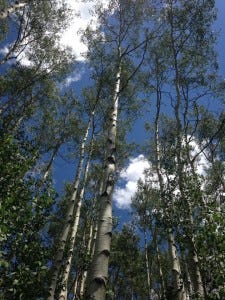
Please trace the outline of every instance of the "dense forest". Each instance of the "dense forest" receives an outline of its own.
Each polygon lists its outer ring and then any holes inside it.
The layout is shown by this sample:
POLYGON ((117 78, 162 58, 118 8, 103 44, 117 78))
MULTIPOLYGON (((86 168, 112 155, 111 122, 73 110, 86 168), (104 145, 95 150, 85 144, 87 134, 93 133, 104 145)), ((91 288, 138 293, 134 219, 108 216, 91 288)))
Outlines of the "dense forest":
MULTIPOLYGON (((63 0, 26 0, 20 1, 0 0, 0 226, 0 300, 74 300, 78 299, 115 300, 202 300, 225 299, 225 121, 224 98, 225 84, 219 73, 217 54, 215 50, 218 34, 214 29, 217 13, 214 0, 112 0, 106 5, 106 1, 91 0, 93 6, 92 17, 99 22, 97 27, 90 23, 82 33, 82 41, 87 48, 82 61, 77 60, 72 51, 60 44, 60 36, 75 18, 79 19, 63 0), (138 155, 145 157, 149 166, 138 181, 136 193, 132 196, 129 221, 124 223, 113 213, 116 186, 120 185, 120 173, 127 165, 129 158, 138 155), (74 176, 69 182, 55 177, 55 163, 60 160, 67 161, 68 171, 74 176), (142 119, 147 120, 139 130, 141 136, 147 136, 141 145, 128 140, 136 123, 142 119), (71 74, 79 75, 82 67, 86 68, 82 85, 77 81, 70 85, 65 82, 71 74), (59 191, 58 185, 63 186, 63 191, 59 191)), ((59 178, 68 178, 64 170, 59 178)))

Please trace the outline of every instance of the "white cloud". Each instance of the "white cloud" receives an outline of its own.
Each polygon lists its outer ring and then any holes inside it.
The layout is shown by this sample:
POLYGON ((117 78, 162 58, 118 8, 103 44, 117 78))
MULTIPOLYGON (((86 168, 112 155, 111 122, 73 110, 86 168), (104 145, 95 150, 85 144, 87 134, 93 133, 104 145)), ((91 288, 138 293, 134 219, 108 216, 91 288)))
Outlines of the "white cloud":
MULTIPOLYGON (((3 48, 0 49, 0 55, 1 61, 5 61, 4 60, 9 52, 10 50, 10 44, 5 45, 3 48)), ((13 59, 9 59, 8 61, 7 59, 7 64, 11 64, 15 61, 13 59)))
MULTIPOLYGON (((199 145, 194 137, 192 137, 190 142, 189 143, 190 148, 191 146, 190 154, 193 159, 196 155, 198 155, 196 159, 195 160, 194 164, 196 172, 199 175, 205 175, 206 171, 206 170, 209 166, 209 163, 207 159, 206 158, 206 150, 205 150, 201 152, 200 146, 199 145)), ((190 136, 188 136, 188 139, 190 139, 190 136)))
MULTIPOLYGON (((26 52, 26 48, 25 51, 20 52, 22 53, 13 52, 9 55, 9 59, 8 57, 6 61, 8 65, 9 64, 15 63, 15 59, 23 65, 26 66, 31 66, 31 63, 28 58, 26 52)), ((2 56, 1 58, 3 61, 11 50, 13 46, 13 42, 12 44, 8 44, 4 46, 4 47, 0 49, 0 55, 2 56)), ((29 48, 28 45, 27 48, 29 48)))
MULTIPOLYGON (((93 28, 95 28, 98 26, 96 17, 92 15, 91 11, 94 7, 95 1, 83 2, 83 0, 65 0, 74 15, 73 19, 70 23, 66 30, 62 32, 60 39, 60 43, 63 47, 67 47, 71 48, 73 53, 75 54, 78 61, 84 61, 84 57, 81 55, 87 51, 87 47, 81 41, 81 31, 85 29, 90 22, 93 28)), ((31 64, 26 55, 26 50, 17 57, 21 64, 28 66, 31 64)), ((0 54, 5 55, 8 53, 8 47, 3 47, 5 48, 0 49, 0 54)), ((102 0, 101 2, 105 8, 109 1, 109 0, 102 0)))
MULTIPOLYGON (((120 174, 120 179, 123 183, 122 187, 120 186, 116 186, 113 198, 116 206, 121 209, 130 209, 131 200, 137 190, 137 183, 139 179, 145 181, 144 171, 148 169, 148 180, 150 185, 154 188, 159 188, 157 173, 152 170, 151 165, 148 161, 143 155, 139 155, 139 156, 135 158, 131 158, 127 167, 122 170, 120 174)), ((191 147, 190 153, 192 158, 199 153, 199 154, 195 161, 195 169, 197 174, 201 175, 205 175, 205 171, 208 167, 208 162, 203 152, 201 154, 200 148, 194 136, 189 143, 191 147)), ((163 178, 165 185, 167 182, 167 178, 164 174, 163 178)), ((174 194, 178 194, 179 190, 177 188, 174 192, 174 194)), ((174 175, 170 175, 170 180, 174 179, 174 175)), ((187 166, 187 170, 188 172, 191 166, 187 166)))
POLYGON ((9 50, 9 46, 4 46, 4 47, 0 49, 0 54, 5 55, 7 54, 9 50))
POLYGON ((150 165, 146 158, 142 155, 139 155, 139 156, 135 158, 131 158, 128 166, 121 171, 120 175, 120 179, 121 179, 126 182, 125 183, 124 187, 116 187, 115 192, 113 197, 115 203, 118 208, 125 209, 129 209, 131 203, 131 199, 134 195, 137 190, 137 183, 139 179, 145 180, 144 179, 144 171, 150 167, 150 165))
POLYGON ((82 77, 83 73, 84 75, 84 71, 82 68, 79 72, 76 70, 66 78, 63 84, 64 86, 68 87, 73 83, 79 81, 82 77))
MULTIPOLYGON (((80 32, 86 28, 90 22, 95 29, 97 26, 97 18, 95 17, 91 14, 91 10, 93 10, 94 5, 94 1, 86 2, 81 1, 83 0, 66 0, 67 3, 74 13, 78 14, 71 23, 69 27, 64 31, 62 35, 61 40, 62 45, 66 46, 71 48, 76 56, 77 56, 77 60, 81 60, 79 61, 85 60, 81 53, 85 53, 87 51, 87 47, 81 41, 81 34, 80 32)), ((104 0, 100 2, 105 6, 107 5, 109 1, 108 0, 104 0)))

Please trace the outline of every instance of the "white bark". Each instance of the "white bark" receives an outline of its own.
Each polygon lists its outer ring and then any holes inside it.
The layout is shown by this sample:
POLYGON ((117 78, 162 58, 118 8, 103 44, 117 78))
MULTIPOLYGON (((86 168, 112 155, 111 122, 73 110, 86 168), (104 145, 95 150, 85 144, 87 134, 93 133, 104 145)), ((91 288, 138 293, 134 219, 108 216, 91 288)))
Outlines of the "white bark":
POLYGON ((176 76, 175 77, 175 83, 177 100, 175 107, 174 106, 176 122, 177 130, 177 148, 176 150, 177 166, 178 184, 181 195, 181 200, 185 206, 187 210, 187 216, 189 220, 189 226, 191 230, 188 235, 192 234, 188 239, 187 245, 189 249, 190 257, 193 270, 193 277, 194 281, 193 284, 196 296, 200 299, 204 299, 204 291, 203 284, 200 272, 199 263, 197 252, 195 246, 192 228, 193 228, 193 224, 192 211, 191 206, 189 202, 186 198, 184 191, 184 178, 183 174, 184 174, 182 158, 182 141, 181 137, 182 133, 182 127, 179 110, 180 110, 181 103, 180 82, 180 78, 177 60, 173 43, 172 42, 173 47, 174 57, 174 63, 176 76))
POLYGON ((86 146, 86 142, 89 132, 92 118, 94 114, 94 112, 93 112, 88 124, 84 137, 81 144, 80 151, 80 157, 78 166, 77 171, 77 173, 74 184, 73 192, 72 196, 70 200, 70 204, 66 213, 65 220, 65 224, 59 238, 59 246, 57 250, 55 261, 54 260, 53 272, 49 289, 49 296, 47 300, 54 300, 55 291, 57 283, 60 268, 62 264, 62 262, 65 246, 68 239, 68 235, 71 227, 72 218, 74 213, 74 209, 77 202, 77 193, 84 162, 84 155, 86 146))
POLYGON ((187 263, 185 260, 185 267, 186 279, 187 277, 186 282, 187 280, 186 296, 187 300, 191 300, 191 296, 193 293, 192 282, 190 276, 190 272, 189 272, 187 263))
POLYGON ((0 19, 4 19, 8 17, 11 14, 15 12, 15 11, 24 7, 27 5, 27 2, 23 2, 15 1, 15 4, 11 5, 11 6, 4 10, 0 11, 0 19))
POLYGON ((117 74, 116 73, 116 78, 115 87, 113 96, 109 127, 108 137, 107 154, 107 158, 104 175, 103 191, 100 198, 100 211, 99 218, 97 235, 95 247, 94 255, 90 272, 90 281, 88 295, 89 299, 101 300, 105 300, 105 289, 108 277, 108 265, 109 259, 111 238, 112 232, 112 197, 114 185, 114 180, 116 168, 115 165, 115 156, 116 140, 117 126, 118 106, 120 86, 121 66, 119 63, 117 74))
POLYGON ((67 300, 67 298, 68 288, 67 290, 69 276, 72 264, 73 252, 74 252, 75 242, 77 234, 80 218, 81 209, 84 196, 86 182, 88 177, 90 161, 92 155, 93 147, 93 136, 92 138, 89 155, 86 166, 82 185, 83 185, 79 196, 79 199, 76 206, 76 212, 71 232, 70 239, 69 243, 70 243, 68 256, 66 262, 65 267, 62 278, 62 288, 59 294, 59 300, 67 300))
MULTIPOLYGON (((89 230, 89 233, 87 245, 87 253, 90 257, 91 260, 93 258, 95 245, 97 233, 97 223, 92 218, 89 230)), ((80 295, 81 299, 83 299, 85 294, 85 291, 88 279, 88 270, 86 269, 81 275, 81 280, 79 297, 80 295)), ((103 184, 100 184, 99 192, 98 192, 96 191, 93 202, 92 207, 92 209, 96 210, 97 208, 97 198, 100 192, 101 195, 102 185, 103 184)), ((97 186, 98 188, 98 183, 97 186)))
MULTIPOLYGON (((80 292, 80 297, 83 298, 85 290, 85 286, 87 278, 87 274, 88 274, 87 270, 85 270, 82 275, 81 279, 80 292)), ((91 246, 94 232, 93 229, 93 223, 91 223, 90 228, 88 242, 87 246, 87 250, 86 250, 88 255, 90 255, 91 251, 91 246)))
POLYGON ((145 248, 144 246, 145 252, 145 261, 147 277, 148 294, 148 296, 149 300, 151 300, 151 280, 150 276, 149 259, 148 253, 147 236, 146 230, 144 227, 144 244, 145 248))
MULTIPOLYGON (((184 291, 184 287, 182 278, 179 258, 177 254, 175 241, 173 233, 171 228, 169 228, 168 231, 168 242, 170 254, 172 261, 172 280, 173 288, 174 300, 184 300, 186 299, 184 291)), ((160 146, 159 139, 159 119, 161 104, 161 95, 159 86, 157 86, 157 108, 155 120, 155 137, 156 159, 156 169, 160 187, 160 189, 161 195, 164 190, 163 179, 163 177, 161 173, 161 168, 160 164, 161 160, 160 146)))
MULTIPOLYGON (((176 42, 176 28, 174 28, 173 9, 173 2, 169 2, 170 16, 169 20, 170 30, 170 36, 171 48, 173 56, 173 65, 175 74, 174 77, 176 98, 176 102, 174 106, 174 112, 176 123, 176 150, 177 168, 178 186, 180 191, 182 204, 187 208, 187 216, 189 219, 189 223, 191 229, 192 226, 191 222, 192 216, 191 209, 190 205, 185 196, 184 189, 184 182, 183 173, 184 175, 182 156, 182 140, 183 130, 180 115, 180 111, 182 103, 182 99, 181 86, 180 80, 181 76, 179 67, 178 54, 176 42)), ((187 244, 188 245, 190 257, 192 261, 192 265, 195 282, 193 282, 193 286, 195 286, 195 290, 196 294, 200 299, 204 299, 204 292, 199 266, 198 258, 197 253, 195 250, 195 246, 192 231, 191 235, 187 244)))
POLYGON ((195 243, 193 239, 194 238, 189 238, 187 243, 187 247, 189 251, 189 262, 190 276, 192 283, 193 287, 194 297, 196 297, 196 299, 205 299, 205 294, 203 285, 202 278, 199 266, 199 262, 197 252, 195 247, 195 243))
POLYGON ((186 299, 186 295, 184 290, 182 277, 181 276, 181 272, 179 258, 177 254, 177 251, 174 236, 171 230, 168 235, 168 241, 169 249, 172 261, 172 276, 173 290, 173 294, 174 300, 184 300, 186 299))
POLYGON ((80 274, 78 273, 77 275, 76 273, 76 277, 74 282, 73 291, 73 300, 80 299, 78 298, 77 297, 77 293, 79 280, 80 274))
POLYGON ((45 169, 44 176, 43 174, 42 182, 45 182, 50 172, 51 168, 51 167, 56 156, 59 150, 61 144, 59 143, 58 142, 56 146, 55 146, 50 159, 45 169))
POLYGON ((161 288, 162 292, 161 293, 161 298, 159 299, 166 300, 166 294, 165 296, 166 287, 165 289, 166 285, 166 283, 165 285, 163 274, 161 260, 159 250, 157 239, 157 236, 155 241, 157 260, 159 271, 159 275, 161 283, 161 288))

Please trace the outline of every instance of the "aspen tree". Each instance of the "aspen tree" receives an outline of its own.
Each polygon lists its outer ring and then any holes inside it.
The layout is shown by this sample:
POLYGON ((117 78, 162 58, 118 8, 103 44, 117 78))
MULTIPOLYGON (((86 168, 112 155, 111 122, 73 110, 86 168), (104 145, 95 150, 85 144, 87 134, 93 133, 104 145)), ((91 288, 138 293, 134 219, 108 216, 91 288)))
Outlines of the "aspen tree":
MULTIPOLYGON (((91 222, 89 230, 89 234, 87 244, 87 255, 89 255, 92 260, 94 253, 95 245, 97 234, 97 221, 92 218, 91 217, 91 222)), ((81 278, 80 291, 80 297, 84 297, 85 293, 86 284, 88 280, 88 269, 86 269, 82 274, 81 278)), ((93 200, 92 209, 94 209, 96 215, 97 208, 96 202, 97 200, 98 194, 101 194, 101 186, 100 189, 100 193, 97 190, 96 192, 93 200)), ((98 185, 97 183, 97 187, 98 189, 98 185)), ((94 216, 96 217, 98 216, 94 216)))
POLYGON ((145 257, 145 262, 146 266, 147 278, 148 294, 148 299, 150 300, 151 298, 151 279, 150 275, 152 274, 150 274, 149 259, 148 251, 147 236, 146 230, 144 227, 144 241, 145 257))
MULTIPOLYGON (((191 211, 190 204, 185 201, 185 198, 183 184, 183 165, 181 153, 182 147, 182 126, 180 118, 180 110, 182 98, 181 93, 181 85, 180 83, 181 77, 179 69, 178 56, 177 47, 175 43, 175 35, 174 37, 175 31, 174 24, 173 5, 170 1, 169 12, 168 10, 170 29, 171 47, 173 59, 175 75, 175 82, 176 100, 174 108, 174 111, 176 123, 176 136, 177 142, 176 151, 177 165, 178 185, 180 190, 181 196, 181 201, 184 201, 187 206, 188 210, 189 217, 191 223, 191 215, 190 217, 191 211)), ((194 269, 194 283, 193 283, 197 297, 200 299, 204 299, 204 291, 203 284, 199 268, 199 262, 194 243, 193 238, 190 238, 188 245, 190 252, 190 258, 192 262, 192 266, 194 269)), ((169 240, 172 245, 173 241, 169 240)), ((171 252, 174 254, 175 256, 175 252, 171 252)))
POLYGON ((119 62, 118 70, 116 76, 116 80, 115 87, 112 104, 110 119, 108 138, 107 153, 107 157, 104 176, 105 180, 106 180, 103 185, 103 191, 101 195, 100 210, 98 228, 94 254, 90 279, 90 283, 89 292, 90 296, 94 299, 105 299, 105 287, 107 282, 108 272, 108 265, 110 250, 110 243, 112 232, 112 195, 114 184, 115 170, 115 154, 116 134, 117 126, 118 106, 120 86, 121 70, 121 66, 119 62))
POLYGON ((180 195, 180 204, 183 208, 184 213, 183 217, 189 223, 183 229, 185 233, 187 241, 186 245, 191 263, 192 275, 192 280, 195 296, 199 299, 205 299, 204 289, 197 249, 194 235, 193 212, 192 205, 185 195, 185 180, 184 171, 185 159, 183 156, 183 137, 187 129, 186 124, 181 123, 185 116, 187 107, 186 103, 191 101, 190 95, 185 93, 186 87, 194 87, 193 91, 197 94, 196 100, 205 95, 205 91, 201 93, 197 91, 206 86, 206 82, 200 80, 203 73, 207 74, 209 68, 212 68, 211 63, 207 58, 206 53, 212 53, 212 36, 209 30, 214 17, 213 6, 213 1, 201 1, 197 4, 193 1, 178 1, 169 0, 165 2, 164 14, 165 26, 168 27, 168 41, 167 45, 170 52, 170 62, 172 66, 172 71, 170 76, 171 80, 170 82, 173 87, 173 95, 171 95, 175 120, 175 168, 177 180, 177 185, 180 195), (196 83, 192 82, 195 77, 196 83), (196 87, 197 82, 198 90, 196 87), (188 95, 188 100, 186 98, 188 95))
MULTIPOLYGON (((174 288, 173 295, 174 299, 180 300, 187 299, 185 298, 183 282, 181 273, 181 269, 179 259, 176 248, 176 245, 172 228, 168 228, 168 241, 169 249, 172 261, 172 274, 173 290, 174 288)), ((156 170, 158 178, 160 190, 160 194, 163 195, 164 190, 164 186, 163 179, 161 171, 161 156, 160 152, 159 133, 159 120, 161 105, 161 96, 160 87, 158 83, 157 90, 156 115, 155 118, 155 139, 154 137, 155 144, 156 160, 155 158, 156 164, 156 170)), ((162 197, 161 201, 164 201, 162 197)))
POLYGON ((157 263, 159 271, 159 275, 161 286, 162 291, 161 292, 161 296, 162 300, 165 300, 166 298, 166 288, 165 279, 164 281, 162 266, 160 254, 158 243, 157 237, 157 233, 155 233, 156 237, 155 235, 155 246, 157 259, 157 263))
POLYGON ((52 272, 51 281, 49 289, 49 295, 48 300, 53 300, 54 298, 58 278, 59 274, 60 268, 62 265, 62 261, 64 253, 65 246, 68 240, 68 236, 71 225, 74 212, 74 209, 77 203, 77 196, 79 184, 80 184, 81 174, 83 170, 86 146, 86 141, 88 137, 92 122, 92 119, 94 115, 94 111, 93 111, 90 116, 86 130, 80 146, 79 160, 76 177, 74 182, 73 191, 65 218, 65 224, 60 235, 59 240, 59 244, 54 261, 52 272))
MULTIPOLYGON (((173 228, 173 222, 169 220, 170 216, 167 211, 168 201, 165 197, 165 192, 170 181, 167 172, 167 170, 163 169, 162 158, 163 154, 160 139, 160 119, 162 112, 162 94, 163 85, 165 85, 168 77, 167 70, 167 61, 169 58, 169 54, 166 48, 163 45, 160 37, 149 49, 149 53, 150 57, 148 62, 150 66, 149 77, 151 87, 153 87, 156 99, 155 110, 155 115, 153 120, 154 124, 153 131, 154 136, 153 141, 153 158, 154 164, 152 169, 156 171, 159 194, 159 200, 162 213, 157 217, 158 221, 166 224, 167 228, 165 228, 167 237, 169 251, 171 259, 172 290, 170 291, 172 294, 174 299, 185 299, 184 288, 180 264, 180 260, 177 252, 175 238, 173 228), (154 72, 154 77, 150 74, 154 72)), ((165 284, 164 283, 163 277, 160 276, 162 285, 162 297, 166 298, 165 284)), ((156 242, 156 248, 158 247, 156 242)))
MULTIPOLYGON (((88 297, 91 299, 96 299, 101 300, 105 299, 105 293, 108 275, 108 266, 110 250, 110 244, 112 232, 112 199, 115 180, 116 168, 116 148, 117 128, 120 92, 126 86, 137 71, 143 61, 143 56, 138 65, 129 76, 125 86, 122 83, 122 77, 124 69, 124 61, 127 56, 136 52, 144 47, 147 42, 140 42, 139 32, 138 28, 141 22, 140 15, 141 10, 135 2, 124 2, 119 0, 115 0, 109 4, 110 11, 98 9, 98 14, 102 28, 105 29, 103 39, 99 32, 94 36, 97 36, 96 40, 90 40, 90 31, 88 36, 90 45, 95 45, 94 54, 105 56, 106 59, 111 59, 110 64, 107 60, 103 63, 108 63, 113 71, 114 78, 112 78, 113 88, 110 96, 109 113, 107 123, 108 127, 106 155, 103 180, 103 189, 100 198, 100 208, 98 224, 98 228, 93 259, 90 270, 88 297), (111 12, 116 19, 110 24, 106 14, 111 12), (112 46, 106 43, 104 49, 100 48, 99 44, 108 40, 112 46)), ((92 64, 97 64, 93 59, 93 54, 91 54, 92 64)))
MULTIPOLYGON (((75 249, 75 245, 76 237, 80 219, 81 209, 85 191, 85 185, 86 187, 87 180, 89 173, 90 162, 92 157, 93 146, 94 140, 94 132, 92 132, 92 135, 90 143, 90 148, 87 159, 86 165, 84 169, 84 174, 83 178, 82 187, 78 197, 78 201, 76 202, 76 206, 73 211, 75 211, 71 228, 71 232, 69 236, 69 250, 66 259, 65 267, 64 268, 62 278, 62 288, 60 292, 59 293, 59 300, 66 300, 67 298, 68 290, 67 285, 68 287, 68 281, 71 268, 72 261, 74 249, 75 249)), ((92 131, 94 131, 94 128, 92 128, 92 131)))
MULTIPOLYGON (((86 251, 87 249, 87 255, 90 255, 91 253, 91 246, 94 236, 94 226, 92 225, 95 225, 91 222, 90 226, 89 231, 88 241, 86 251)), ((85 286, 87 278, 87 275, 88 273, 86 269, 82 274, 80 288, 80 296, 83 297, 85 292, 85 286)))

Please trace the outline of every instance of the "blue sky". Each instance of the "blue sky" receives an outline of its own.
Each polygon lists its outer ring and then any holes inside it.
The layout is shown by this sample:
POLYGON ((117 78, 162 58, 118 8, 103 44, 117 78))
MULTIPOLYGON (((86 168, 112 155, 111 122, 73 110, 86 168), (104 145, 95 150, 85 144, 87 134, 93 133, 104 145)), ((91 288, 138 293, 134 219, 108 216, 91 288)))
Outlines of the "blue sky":
MULTIPOLYGON (((142 177, 142 171, 149 165, 141 152, 135 157, 130 157, 127 161, 127 166, 122 170, 120 180, 116 187, 114 197, 114 208, 116 216, 120 216, 123 220, 128 218, 130 198, 134 195, 136 183, 139 177, 142 177)), ((218 41, 216 47, 218 53, 219 71, 222 78, 225 78, 225 58, 224 54, 225 44, 225 28, 224 24, 225 20, 225 0, 216 0, 216 6, 218 10, 218 18, 215 24, 215 30, 219 32, 218 41)), ((62 190, 64 181, 72 181, 75 175, 76 165, 70 163, 69 165, 62 160, 58 159, 55 163, 54 168, 54 176, 56 185, 58 190, 62 190)), ((144 126, 145 121, 149 121, 149 117, 146 113, 142 118, 135 123, 132 131, 128 136, 130 141, 133 141, 142 145, 146 142, 148 135, 144 130, 144 126)), ((84 79, 86 76, 85 68, 81 68, 81 74, 73 73, 67 80, 68 85, 74 86, 77 89, 81 83, 84 84, 84 79)), ((90 21, 88 10, 91 6, 86 7, 82 4, 75 4, 74 8, 81 11, 82 22, 79 24, 84 28, 88 21, 90 21)), ((71 40, 70 35, 73 31, 73 35, 79 23, 75 22, 75 25, 72 25, 72 31, 67 31, 67 38, 65 35, 64 43, 66 44, 69 39, 71 44, 71 40)), ((76 53, 82 62, 83 58, 79 56, 79 52, 85 51, 85 47, 81 43, 76 49, 76 53)), ((76 39, 77 44, 79 40, 79 35, 76 39)))
MULTIPOLYGON (((65 87, 73 87, 76 92, 88 83, 88 78, 85 66, 85 61, 82 55, 85 52, 86 48, 80 41, 79 29, 85 29, 86 25, 90 22, 91 16, 89 11, 91 8, 91 3, 85 3, 81 1, 66 0, 76 12, 80 12, 80 16, 74 16, 74 20, 66 31, 62 35, 61 43, 66 46, 70 46, 76 55, 79 63, 79 72, 76 70, 68 76, 64 83, 65 87)), ((144 168, 148 167, 149 164, 141 152, 141 151, 134 157, 127 158, 127 164, 122 171, 120 175, 120 179, 116 187, 114 197, 114 203, 115 215, 120 215, 123 219, 128 217, 130 199, 134 195, 136 188, 136 184, 139 178, 143 177, 144 168)), ((218 10, 218 18, 214 26, 215 30, 219 33, 216 48, 218 54, 219 70, 221 77, 225 79, 225 57, 224 53, 225 45, 225 0, 216 0, 216 6, 218 10)), ((55 162, 53 171, 54 179, 57 190, 60 194, 63 190, 64 183, 73 181, 76 173, 76 161, 68 163, 59 157, 55 162)), ((145 132, 144 127, 145 122, 150 120, 149 114, 145 113, 142 118, 135 122, 133 129, 128 135, 129 142, 135 142, 141 145, 145 144, 149 134, 145 132)), ((0 49, 0 53, 7 52, 8 42, 0 49)), ((27 64, 26 57, 23 57, 21 61, 23 64, 27 64)), ((92 26, 97 27, 96 19, 95 18, 92 22, 92 26)), ((60 149, 61 154, 64 153, 63 149, 60 149)), ((107 4, 108 0, 105 0, 103 2, 107 4)))
POLYGON ((219 32, 218 42, 217 43, 216 48, 218 52, 218 57, 220 72, 221 75, 225 78, 225 35, 225 1, 223 0, 217 0, 216 2, 216 6, 218 10, 218 17, 216 22, 215 25, 216 30, 220 31, 219 32))

